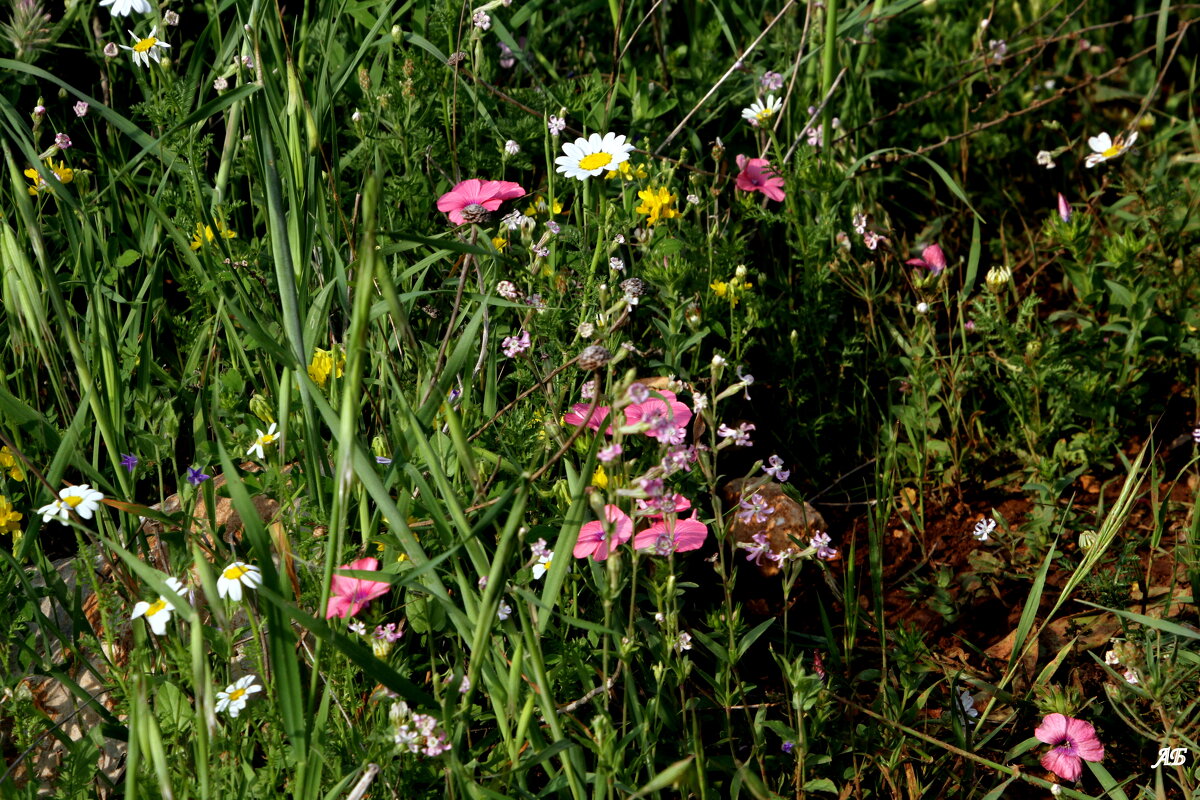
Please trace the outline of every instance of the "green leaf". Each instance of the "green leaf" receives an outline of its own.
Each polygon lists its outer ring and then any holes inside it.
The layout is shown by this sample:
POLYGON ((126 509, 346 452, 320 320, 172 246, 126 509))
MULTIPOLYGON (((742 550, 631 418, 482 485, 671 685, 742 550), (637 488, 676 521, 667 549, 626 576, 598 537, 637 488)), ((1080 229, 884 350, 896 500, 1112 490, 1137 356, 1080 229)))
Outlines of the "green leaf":
POLYGON ((114 266, 122 269, 130 266, 138 260, 142 256, 138 251, 131 249, 126 249, 114 262, 114 266))
POLYGON ((690 769, 695 756, 690 756, 670 765, 640 788, 637 792, 629 796, 630 800, 645 796, 650 793, 660 791, 676 785, 684 778, 690 769))

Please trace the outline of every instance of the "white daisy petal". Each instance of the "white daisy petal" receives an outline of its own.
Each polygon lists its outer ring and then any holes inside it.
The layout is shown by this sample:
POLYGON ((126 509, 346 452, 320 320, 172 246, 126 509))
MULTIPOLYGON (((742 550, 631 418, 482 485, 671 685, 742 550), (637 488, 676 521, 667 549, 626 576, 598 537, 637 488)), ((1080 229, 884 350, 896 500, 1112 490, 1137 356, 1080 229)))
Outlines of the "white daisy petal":
POLYGON ((1087 142, 1090 148, 1097 153, 1102 153, 1107 150, 1112 146, 1112 141, 1109 135, 1105 132, 1093 137, 1090 137, 1087 142))

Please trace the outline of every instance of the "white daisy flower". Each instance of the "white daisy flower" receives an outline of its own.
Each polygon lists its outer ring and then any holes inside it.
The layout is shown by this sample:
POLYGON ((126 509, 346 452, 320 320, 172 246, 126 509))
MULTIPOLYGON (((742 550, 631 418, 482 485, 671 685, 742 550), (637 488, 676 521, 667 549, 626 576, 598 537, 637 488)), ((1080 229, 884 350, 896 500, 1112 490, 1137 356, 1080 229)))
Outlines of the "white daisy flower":
POLYGON ((131 31, 128 31, 134 42, 133 46, 120 45, 121 48, 132 52, 135 64, 139 63, 148 68, 151 59, 157 62, 161 62, 161 54, 158 49, 171 47, 167 43, 155 37, 156 26, 146 38, 140 38, 131 31))
POLYGON ((772 94, 766 97, 765 101, 757 100, 742 111, 742 117, 753 125, 758 126, 766 123, 782 108, 782 101, 772 94))
POLYGON ((538 562, 533 565, 532 569, 534 579, 540 580, 547 572, 551 568, 553 556, 553 551, 547 550, 539 557, 538 562))
POLYGON ((1085 161, 1085 166, 1090 168, 1100 163, 1120 156, 1132 147, 1138 136, 1138 131, 1132 131, 1126 140, 1119 136, 1115 141, 1105 132, 1090 138, 1086 141, 1093 152, 1085 161))
POLYGON ((634 145, 625 143, 625 136, 608 132, 602 137, 597 133, 591 134, 589 138, 577 138, 574 143, 568 142, 563 144, 563 155, 556 158, 556 171, 580 180, 598 176, 604 172, 615 168, 629 159, 628 153, 634 149, 634 145))
MULTIPOLYGON (((157 601, 150 603, 143 601, 136 603, 131 614, 131 619, 136 619, 144 616, 153 633, 160 636, 164 635, 174 607, 170 600, 160 595, 157 601)), ((168 587, 178 594, 183 595, 183 584, 176 578, 170 577, 165 580, 168 587)))
POLYGON ((256 429, 257 436, 252 444, 247 451, 247 455, 255 455, 260 459, 264 458, 263 446, 274 442, 280 437, 276 432, 276 423, 272 422, 267 432, 256 429))
POLYGON ((216 712, 228 711, 230 717, 237 718, 241 710, 247 706, 247 695, 264 690, 262 686, 256 684, 256 677, 252 675, 246 675, 227 687, 224 691, 217 691, 216 712))
POLYGON ((103 7, 110 7, 110 12, 113 17, 127 16, 135 11, 143 14, 152 12, 152 8, 148 0, 101 0, 100 5, 103 7))
POLYGON ((104 497, 103 493, 90 488, 89 483, 75 486, 69 486, 60 490, 58 499, 38 509, 37 513, 42 515, 43 524, 48 522, 53 518, 57 518, 61 524, 68 525, 70 520, 70 513, 73 509, 82 519, 91 519, 104 497))
POLYGON ((217 588, 219 596, 228 597, 236 602, 242 601, 242 585, 252 589, 257 588, 262 582, 261 571, 255 566, 237 561, 224 568, 217 580, 217 588))

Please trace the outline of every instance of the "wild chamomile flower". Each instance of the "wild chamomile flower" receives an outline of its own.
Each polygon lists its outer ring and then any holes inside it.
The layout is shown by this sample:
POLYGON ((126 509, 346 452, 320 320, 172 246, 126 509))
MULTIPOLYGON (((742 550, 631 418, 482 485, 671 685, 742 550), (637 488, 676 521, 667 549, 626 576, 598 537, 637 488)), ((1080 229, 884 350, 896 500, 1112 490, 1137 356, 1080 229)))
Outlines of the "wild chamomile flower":
MULTIPOLYGON (((47 159, 45 163, 48 170, 63 184, 71 183, 74 178, 74 171, 61 160, 56 165, 52 159, 47 159)), ((31 167, 22 172, 33 184, 26 189, 31 196, 37 196, 41 191, 50 189, 50 185, 44 180, 36 169, 31 167)))
POLYGON ((228 597, 236 602, 241 601, 243 592, 242 587, 245 586, 252 589, 257 588, 262 582, 262 573, 256 566, 237 561, 224 568, 217 580, 217 589, 220 597, 228 597))
POLYGON ((147 0, 101 0, 100 5, 109 7, 112 17, 128 16, 134 11, 144 14, 152 12, 152 7, 147 0))
POLYGON ((552 565, 552 561, 554 553, 550 550, 544 550, 539 557, 537 563, 534 564, 532 568, 534 580, 539 580, 548 572, 552 565))
POLYGON ((636 213, 648 215, 646 225, 654 225, 663 219, 669 219, 680 216, 680 212, 673 207, 678 197, 664 188, 652 188, 637 192, 642 204, 635 208, 636 213))
POLYGON ((583 180, 617 168, 629 159, 629 152, 634 149, 634 145, 625 143, 625 136, 608 132, 602 137, 596 132, 586 139, 581 137, 572 142, 563 143, 563 155, 556 158, 557 167, 556 171, 562 173, 567 177, 583 180))
POLYGON ((121 45, 120 48, 132 52, 135 64, 139 63, 148 68, 151 59, 157 62, 161 61, 160 49, 169 48, 169 44, 155 37, 156 26, 146 38, 140 38, 131 31, 127 31, 134 41, 133 47, 121 45))
POLYGON ((189 249, 194 251, 199 250, 202 245, 212 243, 218 235, 222 238, 226 239, 235 238, 237 234, 231 230, 222 222, 218 221, 215 234, 212 227, 198 222, 196 223, 194 236, 189 249))
POLYGON ((47 523, 53 518, 57 518, 62 525, 69 525, 70 513, 73 509, 82 519, 91 519, 94 513, 99 507, 99 502, 105 497, 102 493, 92 489, 88 483, 76 486, 69 486, 60 490, 58 499, 38 509, 37 513, 42 515, 43 523, 47 523))
POLYGON ((765 125, 775 114, 779 112, 782 106, 781 100, 772 94, 768 94, 765 100, 757 100, 742 111, 742 117, 754 126, 765 125))
POLYGON ((255 455, 260 459, 264 458, 264 446, 274 443, 280 436, 276 432, 276 423, 272 422, 267 432, 256 429, 256 437, 252 444, 247 451, 247 455, 255 455))
MULTIPOLYGON (((144 617, 155 635, 164 635, 174 607, 170 600, 161 595, 153 604, 143 601, 136 603, 131 614, 131 619, 144 617)), ((184 590, 182 584, 177 578, 170 577, 164 582, 177 594, 182 595, 184 590)))
POLYGON ((216 712, 228 711, 230 717, 237 718, 241 710, 246 707, 248 695, 254 693, 262 691, 263 687, 256 684, 256 675, 246 675, 227 687, 224 691, 217 691, 217 697, 216 712))
POLYGON ((1138 132, 1134 131, 1129 134, 1127 139, 1120 136, 1114 141, 1108 133, 1104 132, 1087 140, 1088 145, 1094 152, 1085 159, 1085 167, 1090 168, 1100 163, 1120 156, 1132 147, 1138 136, 1138 132))

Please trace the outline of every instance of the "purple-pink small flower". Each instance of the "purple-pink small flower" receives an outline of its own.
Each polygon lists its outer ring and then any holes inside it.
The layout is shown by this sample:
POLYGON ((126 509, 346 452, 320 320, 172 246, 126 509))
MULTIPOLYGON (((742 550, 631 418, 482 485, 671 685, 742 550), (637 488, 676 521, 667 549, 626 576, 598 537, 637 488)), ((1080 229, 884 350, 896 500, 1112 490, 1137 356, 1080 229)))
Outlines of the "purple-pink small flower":
POLYGON ((374 631, 374 638, 393 643, 403 637, 403 629, 398 627, 395 623, 390 623, 385 626, 381 625, 376 627, 374 631))
POLYGON ((60 132, 55 134, 55 144, 59 150, 64 150, 70 148, 72 145, 72 141, 68 135, 60 132))
POLYGON ((519 336, 513 336, 505 337, 502 342, 503 351, 506 357, 512 358, 527 350, 531 344, 529 332, 522 330, 519 336))
POLYGON ((717 433, 720 438, 732 439, 735 446, 751 446, 752 442, 750 437, 749 432, 755 430, 755 425, 751 423, 742 423, 739 427, 735 429, 723 424, 718 427, 717 433))
POLYGON ((1064 224, 1070 223, 1072 216, 1071 206, 1063 194, 1060 192, 1057 197, 1058 211, 1060 218, 1064 224))
POLYGON ((73 110, 77 117, 81 118, 87 115, 89 108, 89 104, 83 101, 79 101, 73 105, 73 110))
POLYGON ((936 275, 940 274, 947 266, 947 262, 943 250, 936 244, 932 244, 924 248, 921 258, 908 259, 905 263, 911 266, 917 266, 927 268, 931 274, 936 275))
POLYGON ((614 443, 599 450, 597 454, 597 458, 601 463, 606 464, 610 463, 619 457, 623 451, 622 445, 614 443))
POLYGON ((781 483, 787 482, 790 475, 790 471, 783 469, 783 460, 777 455, 771 455, 768 460, 768 465, 763 467, 764 472, 781 483))
POLYGON ((838 551, 828 546, 832 541, 827 533, 817 532, 810 540, 810 546, 816 549, 816 553, 817 557, 823 560, 830 560, 836 557, 838 551))
POLYGON ((628 396, 632 403, 636 404, 645 403, 650 397, 649 391, 645 385, 639 382, 635 382, 629 386, 627 392, 628 396))
POLYGON ((133 472, 140 460, 135 455, 129 454, 123 454, 120 463, 124 467, 131 473, 133 472))
POLYGON ((782 88, 784 80, 781 73, 770 71, 766 71, 760 79, 760 84, 765 91, 770 92, 778 91, 782 88))
POLYGON ((194 486, 198 486, 205 481, 210 479, 210 475, 203 473, 200 469, 189 467, 188 470, 187 481, 194 486))
POLYGON ((755 493, 748 499, 742 498, 739 504, 742 510, 737 513, 737 518, 744 523, 751 523, 760 524, 766 522, 774 510, 767 502, 760 493, 755 493))
POLYGON ((770 561, 776 560, 766 533, 761 531, 752 537, 752 543, 742 542, 738 543, 736 547, 747 550, 746 560, 754 562, 762 567, 764 558, 770 561))

